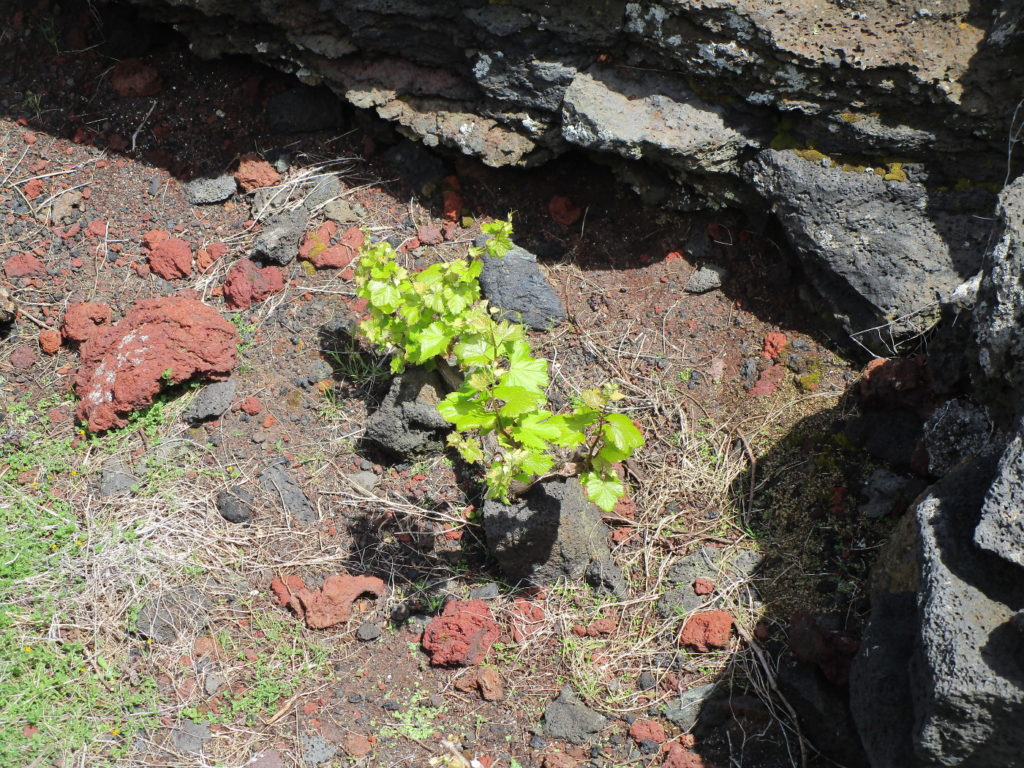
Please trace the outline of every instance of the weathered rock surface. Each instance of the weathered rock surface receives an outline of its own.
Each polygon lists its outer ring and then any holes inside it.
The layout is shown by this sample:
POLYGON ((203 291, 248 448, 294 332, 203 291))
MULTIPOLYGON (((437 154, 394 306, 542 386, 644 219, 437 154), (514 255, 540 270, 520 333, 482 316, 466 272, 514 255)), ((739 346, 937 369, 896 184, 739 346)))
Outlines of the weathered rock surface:
POLYGON ((235 365, 239 337, 235 328, 214 309, 196 300, 176 297, 141 300, 134 304, 122 320, 114 325, 96 329, 80 347, 81 364, 74 380, 74 388, 80 400, 75 416, 95 432, 126 425, 132 412, 148 405, 163 387, 183 382, 197 376, 212 379, 227 379, 235 365))
POLYGON ((279 462, 270 464, 261 472, 259 481, 262 489, 273 497, 285 511, 292 515, 299 523, 306 524, 314 522, 318 516, 312 503, 288 470, 287 460, 282 458, 279 462))
POLYGON ((495 258, 485 254, 481 259, 483 264, 480 278, 481 290, 491 305, 500 309, 500 318, 521 323, 537 330, 546 330, 565 321, 566 317, 565 307, 550 285, 537 263, 537 257, 525 249, 514 245, 503 257, 495 258))
POLYGON ((278 267, 270 266, 260 268, 250 259, 240 259, 229 271, 225 277, 223 289, 226 304, 232 309, 246 309, 253 305, 284 289, 284 273, 278 267))
POLYGON ((1013 416, 1021 407, 1021 394, 1024 390, 1024 273, 1024 176, 1006 186, 1000 195, 992 246, 984 256, 984 269, 974 313, 976 342, 978 346, 978 368, 975 381, 991 405, 997 407, 1004 416, 1013 416))
POLYGON ((608 719, 585 705, 568 684, 562 688, 558 698, 549 705, 544 715, 544 730, 547 735, 577 744, 589 743, 593 736, 608 725, 608 719))
POLYGON ((454 600, 447 603, 441 615, 433 618, 424 630, 422 642, 423 647, 431 657, 431 664, 438 666, 472 666, 480 663, 493 643, 497 640, 500 630, 487 604, 481 600, 458 601, 454 600))
POLYGON ((991 552, 1012 563, 1024 566, 1024 422, 1020 422, 1014 437, 1009 442, 1001 458, 995 479, 988 490, 982 509, 981 518, 974 532, 974 541, 981 548, 991 552))
POLYGON ((410 367, 392 380, 391 386, 381 405, 368 419, 364 439, 373 447, 398 457, 413 459, 432 453, 438 453, 445 449, 445 437, 452 426, 437 413, 437 405, 447 392, 445 385, 439 374, 416 367, 410 367))
POLYGON ((920 626, 911 669, 915 719, 914 748, 919 761, 935 766, 1012 765, 1020 763, 1020 724, 1024 715, 1024 658, 1021 654, 1023 638, 1013 619, 1024 606, 1024 585, 1020 568, 976 547, 972 538, 986 491, 996 471, 995 458, 966 460, 932 488, 916 507, 921 544, 921 581, 918 605, 920 626))
MULTIPOLYGON (((200 56, 247 54, 374 113, 425 147, 447 147, 495 166, 536 164, 576 147, 611 158, 620 176, 648 198, 679 208, 747 204, 759 187, 779 210, 815 286, 853 333, 898 320, 895 333, 915 333, 934 319, 933 303, 972 274, 975 243, 984 236, 989 208, 986 187, 1002 181, 1005 171, 1006 106, 1019 98, 1015 82, 1024 68, 1024 27, 1013 4, 974 4, 959 0, 923 7, 863 0, 840 3, 784 3, 777 0, 738 0, 649 3, 601 0, 556 4, 525 0, 489 4, 466 0, 426 3, 379 0, 281 3, 274 0, 132 0, 189 37, 200 56), (846 173, 778 150, 812 147, 825 162, 854 169, 846 173), (900 235, 884 224, 868 231, 864 216, 900 223, 900 235), (865 167, 880 169, 890 180, 863 173, 865 167), (826 226, 835 230, 831 242, 821 238, 826 226), (808 167, 798 173, 788 166, 798 161, 808 167), (958 192, 942 193, 960 180, 958 192)), ((336 118, 332 106, 309 90, 277 96, 268 117, 284 131, 325 127, 336 118)))
POLYGON ((234 378, 223 381, 214 382, 204 387, 196 396, 192 403, 182 416, 187 422, 197 422, 209 419, 218 418, 228 410, 235 398, 237 386, 234 378))
POLYGON ((229 173, 218 176, 196 178, 184 184, 184 190, 187 200, 194 205, 204 205, 220 203, 226 200, 235 193, 237 186, 234 176, 229 173))
POLYGON ((910 181, 885 180, 874 174, 823 166, 823 162, 812 162, 794 151, 766 150, 749 167, 753 183, 771 205, 803 263, 807 276, 850 334, 884 325, 887 329, 882 335, 868 333, 862 343, 875 344, 888 338, 888 328, 896 324, 897 335, 928 326, 938 318, 939 299, 977 271, 987 231, 963 212, 955 212, 956 201, 910 181))
POLYGON ((362 595, 368 594, 376 598, 382 596, 386 587, 379 577, 338 574, 327 577, 320 589, 309 588, 299 577, 290 576, 285 580, 274 577, 271 587, 282 607, 288 606, 310 629, 321 629, 330 627, 348 620, 351 615, 353 603, 362 595))
POLYGON ((251 254, 252 259, 259 262, 281 265, 286 265, 293 261, 298 253, 299 246, 307 221, 307 214, 303 208, 276 214, 265 222, 262 231, 256 239, 251 254))
POLYGON ((519 500, 507 505, 495 500, 485 500, 483 511, 483 526, 489 551, 493 554, 500 568, 509 578, 539 585, 551 585, 561 578, 576 580, 585 576, 592 563, 597 562, 612 570, 617 570, 611 561, 607 542, 608 532, 597 509, 588 501, 582 488, 575 477, 565 481, 554 479, 537 483, 519 500))

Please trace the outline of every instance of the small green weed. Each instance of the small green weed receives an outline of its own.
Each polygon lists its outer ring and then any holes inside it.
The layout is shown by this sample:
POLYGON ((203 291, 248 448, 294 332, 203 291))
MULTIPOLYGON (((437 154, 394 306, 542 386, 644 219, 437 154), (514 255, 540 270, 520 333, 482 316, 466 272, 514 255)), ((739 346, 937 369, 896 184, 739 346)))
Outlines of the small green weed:
POLYGON ((421 703, 427 695, 421 692, 414 692, 410 699, 409 706, 403 711, 394 713, 392 723, 382 727, 380 733, 385 738, 402 737, 420 741, 431 738, 438 730, 435 722, 444 711, 444 707, 440 708, 421 703))

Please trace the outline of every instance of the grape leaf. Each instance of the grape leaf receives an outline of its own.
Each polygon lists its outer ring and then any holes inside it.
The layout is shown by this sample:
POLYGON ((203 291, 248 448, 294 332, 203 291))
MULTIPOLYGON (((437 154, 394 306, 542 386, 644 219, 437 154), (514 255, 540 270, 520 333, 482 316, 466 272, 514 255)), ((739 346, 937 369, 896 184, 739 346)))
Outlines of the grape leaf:
POLYGON ((645 443, 642 434, 632 421, 626 415, 613 413, 605 417, 606 423, 603 430, 604 436, 616 447, 629 453, 645 443))
POLYGON ((535 410, 544 399, 543 393, 516 386, 500 385, 492 390, 494 396, 500 399, 505 403, 500 409, 500 415, 508 417, 512 417, 535 410))
POLYGON ((517 341, 513 345, 509 360, 509 369, 502 379, 503 384, 539 391, 548 385, 547 360, 532 358, 529 346, 525 341, 517 341))
POLYGON ((618 501, 624 494, 624 487, 614 472, 599 473, 593 472, 585 472, 580 476, 580 480, 586 491, 590 501, 607 513, 612 512, 618 501))

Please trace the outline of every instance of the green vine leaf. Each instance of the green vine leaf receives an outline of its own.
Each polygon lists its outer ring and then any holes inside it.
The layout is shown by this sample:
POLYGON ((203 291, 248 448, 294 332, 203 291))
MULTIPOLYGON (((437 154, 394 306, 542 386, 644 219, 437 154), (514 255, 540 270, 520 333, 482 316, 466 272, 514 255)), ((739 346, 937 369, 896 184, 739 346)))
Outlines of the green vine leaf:
POLYGON ((624 487, 614 471, 598 472, 591 471, 581 474, 580 480, 587 494, 589 500, 605 512, 609 513, 613 511, 618 501, 624 494, 624 487))

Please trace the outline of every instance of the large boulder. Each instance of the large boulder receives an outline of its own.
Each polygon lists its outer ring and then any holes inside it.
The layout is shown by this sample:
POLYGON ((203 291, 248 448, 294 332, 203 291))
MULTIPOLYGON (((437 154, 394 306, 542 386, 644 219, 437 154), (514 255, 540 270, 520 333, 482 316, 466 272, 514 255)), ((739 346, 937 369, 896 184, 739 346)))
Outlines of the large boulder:
MULTIPOLYGON (((986 495, 979 522, 974 532, 974 541, 981 548, 997 555, 1007 561, 1024 567, 1024 421, 1018 425, 1016 433, 1007 446, 1000 461, 996 476, 986 495)), ((1024 580, 1024 570, 1020 576, 1024 580)))
POLYGON ((596 588, 625 597, 625 588, 618 568, 611 562, 607 540, 609 531, 602 521, 599 511, 588 501, 578 479, 547 479, 536 484, 521 498, 508 505, 489 498, 483 506, 483 526, 489 549, 503 572, 511 579, 539 585, 550 585, 561 579, 576 580, 588 576, 596 588))
POLYGON ((236 365, 237 345, 241 342, 237 330, 214 309, 196 300, 178 297, 141 300, 133 305, 121 321, 111 326, 98 326, 80 347, 81 363, 74 380, 74 388, 79 398, 76 417, 94 432, 125 426, 131 413, 150 404, 161 389, 196 377, 216 380, 228 378, 236 365))
POLYGON ((1021 766, 1021 724, 1024 720, 1024 641, 1016 615, 1024 606, 1024 579, 1020 568, 978 547, 972 539, 985 495, 996 472, 996 457, 968 459, 933 487, 917 504, 916 514, 920 535, 921 580, 918 601, 919 629, 911 666, 911 687, 915 714, 914 749, 919 761, 930 766, 1021 766))
POLYGON ((363 440, 373 448, 400 459, 415 459, 444 451, 446 446, 445 438, 452 426, 438 414, 437 406, 447 393, 446 383, 438 372, 418 367, 410 367, 393 379, 389 391, 379 407, 368 419, 363 440))
POLYGON ((978 367, 976 383, 989 402, 1007 416, 1021 409, 1021 394, 1024 390, 1024 175, 1006 186, 999 198, 993 244, 984 255, 984 268, 974 312, 975 338, 978 348, 978 367))
POLYGON ((863 334, 862 343, 882 349, 890 338, 930 327, 939 317, 940 299, 977 271, 987 229, 964 212, 955 212, 953 202, 917 183, 836 167, 818 154, 767 150, 748 166, 754 184, 770 203, 803 264, 808 277, 847 332, 863 334))

